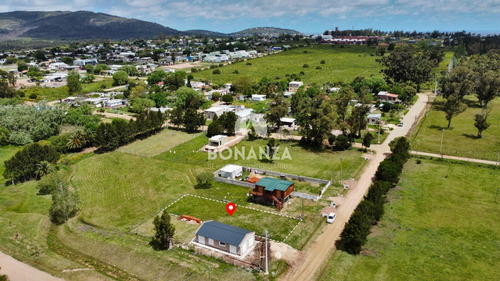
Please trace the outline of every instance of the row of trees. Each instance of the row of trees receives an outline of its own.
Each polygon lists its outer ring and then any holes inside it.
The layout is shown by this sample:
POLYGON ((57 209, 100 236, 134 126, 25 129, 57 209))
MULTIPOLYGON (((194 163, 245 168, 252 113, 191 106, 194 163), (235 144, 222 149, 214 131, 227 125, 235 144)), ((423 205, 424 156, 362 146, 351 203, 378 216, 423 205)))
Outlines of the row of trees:
POLYGON ((371 227, 378 222, 384 213, 384 204, 386 200, 386 195, 390 188, 398 182, 405 162, 409 159, 410 155, 409 151, 410 147, 408 140, 404 137, 394 139, 390 144, 392 155, 382 161, 376 173, 376 181, 373 182, 363 200, 356 208, 341 234, 341 238, 338 242, 341 249, 351 254, 359 254, 362 246, 366 243, 367 237, 370 233, 371 227))
POLYGON ((110 123, 101 123, 97 129, 95 136, 95 145, 98 146, 98 152, 102 152, 111 151, 119 147, 129 143, 137 139, 142 139, 159 132, 162 128, 164 120, 164 115, 159 111, 157 112, 150 112, 139 115, 135 121, 133 120, 128 121, 123 119, 115 119, 110 123))
POLYGON ((170 120, 174 125, 178 127, 182 125, 187 132, 193 132, 197 131, 200 126, 205 125, 206 120, 204 114, 198 111, 204 102, 204 98, 198 93, 192 89, 188 87, 182 87, 177 90, 175 106, 170 115, 170 120))

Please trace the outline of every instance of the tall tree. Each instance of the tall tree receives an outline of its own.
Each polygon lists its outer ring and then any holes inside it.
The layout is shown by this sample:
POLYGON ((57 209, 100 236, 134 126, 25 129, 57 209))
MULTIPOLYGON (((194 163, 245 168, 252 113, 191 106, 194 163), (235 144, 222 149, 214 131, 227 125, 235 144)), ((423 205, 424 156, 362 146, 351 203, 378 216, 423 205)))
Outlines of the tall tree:
POLYGON ((161 250, 167 250, 170 248, 175 231, 175 228, 173 224, 171 224, 171 217, 165 210, 161 216, 155 216, 153 223, 155 231, 155 234, 151 242, 154 249, 161 250))
POLYGON ((454 95, 458 100, 462 101, 465 96, 473 93, 474 79, 474 75, 472 71, 468 68, 464 66, 458 66, 451 70, 449 74, 443 79, 442 92, 444 98, 448 98, 449 96, 454 95))
POLYGON ((342 87, 337 93, 335 97, 335 102, 338 119, 337 117, 337 123, 345 135, 346 130, 348 126, 346 120, 347 122, 348 113, 348 109, 350 101, 354 98, 354 91, 352 87, 348 86, 349 87, 342 87))
POLYGON ((79 203, 78 195, 74 191, 70 189, 68 183, 65 181, 61 180, 59 181, 55 181, 56 185, 52 191, 52 205, 49 212, 50 212, 51 221, 55 224, 59 225, 62 224, 72 217, 75 216, 78 211, 78 207, 79 203))
POLYGON ((72 72, 68 73, 67 80, 67 84, 69 95, 73 95, 80 92, 82 89, 80 79, 80 75, 75 71, 70 71, 72 72))
POLYGON ((487 71, 483 71, 477 74, 477 77, 475 83, 475 92, 480 104, 483 108, 487 108, 488 103, 496 97, 500 95, 500 72, 492 70, 487 71))
POLYGON ((280 128, 282 121, 281 123, 281 118, 285 117, 287 115, 289 106, 289 102, 284 99, 282 95, 277 95, 273 100, 271 104, 269 112, 266 115, 266 121, 273 124, 276 128, 280 128))
POLYGON ((477 136, 478 138, 482 138, 482 132, 488 128, 491 124, 487 122, 487 119, 489 114, 487 112, 486 114, 482 113, 480 114, 476 114, 475 116, 475 120, 474 125, 478 130, 477 136))
POLYGON ((457 94, 453 94, 447 97, 443 110, 445 112, 445 116, 448 123, 447 128, 449 129, 451 125, 452 118, 465 111, 467 106, 463 103, 462 99, 458 93, 457 94))

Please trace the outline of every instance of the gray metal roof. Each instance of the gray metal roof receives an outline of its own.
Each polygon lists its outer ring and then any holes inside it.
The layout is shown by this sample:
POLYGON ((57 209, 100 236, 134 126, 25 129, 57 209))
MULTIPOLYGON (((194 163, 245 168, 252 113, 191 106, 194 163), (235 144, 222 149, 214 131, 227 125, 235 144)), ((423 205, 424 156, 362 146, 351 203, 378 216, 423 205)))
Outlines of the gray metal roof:
POLYGON ((198 230, 196 234, 206 237, 235 246, 239 246, 242 241, 247 234, 253 232, 248 230, 247 230, 215 221, 208 221, 203 224, 198 230))

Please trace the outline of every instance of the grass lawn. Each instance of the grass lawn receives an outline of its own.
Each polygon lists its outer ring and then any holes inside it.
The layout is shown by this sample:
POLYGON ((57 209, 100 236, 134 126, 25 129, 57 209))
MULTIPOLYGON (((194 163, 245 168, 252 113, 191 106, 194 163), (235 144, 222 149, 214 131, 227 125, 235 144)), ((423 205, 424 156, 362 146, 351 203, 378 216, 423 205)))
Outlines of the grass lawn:
POLYGON ((0 188, 5 183, 5 179, 3 175, 5 169, 4 162, 5 161, 11 158, 19 149, 19 147, 10 145, 8 146, 0 146, 0 188))
POLYGON ((201 134, 189 134, 181 131, 165 129, 155 135, 154 135, 143 140, 138 140, 132 143, 125 146, 119 148, 118 151, 147 157, 152 157, 156 156, 173 148, 200 135, 201 134))
POLYGON ((80 216, 88 222, 102 227, 115 228, 127 230, 139 221, 147 219, 154 215, 162 208, 185 192, 192 191, 195 183, 195 176, 200 169, 195 166, 189 166, 167 162, 120 152, 113 152, 82 159, 75 167, 71 179, 71 183, 78 190, 82 206, 80 216))
MULTIPOLYGON (((444 112, 436 110, 434 105, 421 123, 418 129, 412 138, 412 150, 439 153, 442 133, 442 129, 445 129, 444 134, 442 150, 442 154, 490 160, 495 161, 500 150, 500 98, 496 98, 488 104, 488 109, 490 113, 487 121, 492 124, 487 130, 483 131, 483 138, 476 138, 477 130, 474 126, 474 115, 480 113, 481 109, 475 106, 469 108, 464 112, 453 118, 450 129, 447 129, 447 122, 444 112)), ((469 96, 468 99, 473 104, 478 101, 475 97, 469 96)), ((440 102, 442 101, 439 97, 436 101, 440 102)))
POLYGON ((255 231, 256 235, 264 236, 264 231, 267 229, 271 239, 282 241, 294 227, 298 224, 298 220, 285 217, 275 214, 271 214, 246 208, 242 206, 237 206, 235 211, 231 217, 226 210, 226 203, 222 202, 218 202, 191 196, 186 196, 165 210, 170 213, 178 215, 189 215, 200 219, 203 221, 214 220, 253 231, 255 231))
POLYGON ((498 218, 500 205, 494 201, 500 179, 499 168, 463 163, 449 163, 445 161, 423 160, 421 164, 416 164, 415 159, 410 159, 406 165, 400 182, 397 188, 389 192, 384 215, 377 227, 373 228, 361 255, 352 256, 340 251, 334 253, 325 266, 325 270, 318 280, 496 280, 500 274, 500 222, 498 218), (449 177, 445 178, 449 170, 449 177))
MULTIPOLYGON (((265 159, 259 160, 259 155, 260 149, 264 150, 268 141, 261 139, 250 141, 245 140, 234 146, 241 152, 245 151, 245 159, 235 153, 226 160, 217 154, 217 158, 212 160, 208 158, 208 152, 196 151, 209 142, 201 136, 172 149, 176 154, 167 152, 154 157, 158 159, 187 164, 205 168, 212 172, 228 164, 235 164, 250 167, 288 173, 322 179, 331 179, 333 169, 334 173, 334 177, 338 177, 340 170, 340 157, 343 157, 343 169, 344 177, 354 177, 363 166, 363 162, 362 153, 356 150, 337 152, 326 149, 311 150, 301 147, 297 142, 289 141, 279 141, 278 143, 280 148, 277 153, 278 157, 282 158, 286 148, 288 151, 291 159, 281 159, 270 162, 265 159), (257 159, 253 159, 249 156, 252 150, 254 151, 257 159)), ((226 158, 230 155, 226 151, 221 154, 226 158)))
POLYGON ((213 69, 206 70, 199 72, 193 73, 195 79, 201 79, 210 80, 214 82, 234 82, 239 76, 248 76, 257 81, 263 77, 284 79, 286 74, 297 74, 304 72, 302 79, 305 83, 315 83, 322 84, 326 82, 351 82, 356 76, 380 76, 380 66, 375 60, 380 57, 369 55, 375 53, 375 49, 364 46, 348 46, 341 48, 338 46, 333 47, 329 45, 315 45, 312 47, 307 47, 299 48, 277 54, 220 67, 221 75, 212 75, 213 69), (320 60, 325 60, 325 64, 320 64, 320 60), (304 64, 308 64, 309 68, 303 68, 304 64), (234 74, 234 70, 238 70, 239 74, 234 74), (316 69, 316 67, 321 67, 321 69, 316 69))
MULTIPOLYGON (((26 97, 29 97, 33 93, 37 94, 39 100, 52 101, 68 97, 68 89, 65 83, 61 83, 65 86, 55 88, 43 87, 31 87, 26 89, 26 97)), ((99 92, 105 89, 113 87, 112 85, 113 81, 112 79, 107 79, 103 80, 97 81, 87 84, 82 83, 82 93, 84 94, 94 92, 99 92)))

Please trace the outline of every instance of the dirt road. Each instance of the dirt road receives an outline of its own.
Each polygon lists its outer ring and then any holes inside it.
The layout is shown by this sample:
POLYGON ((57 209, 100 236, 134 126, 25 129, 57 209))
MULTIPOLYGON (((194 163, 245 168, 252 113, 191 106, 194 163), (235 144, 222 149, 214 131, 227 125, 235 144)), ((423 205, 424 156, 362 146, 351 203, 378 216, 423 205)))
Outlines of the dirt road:
POLYGON ((418 94, 418 99, 405 116, 403 120, 403 127, 396 127, 382 144, 378 145, 373 145, 369 148, 376 152, 365 169, 359 180, 357 185, 349 191, 342 206, 337 211, 337 217, 334 223, 326 226, 323 231, 309 248, 305 250, 291 267, 287 274, 280 279, 282 280, 313 280, 316 273, 324 261, 335 248, 335 241, 338 240, 346 222, 347 222, 355 208, 360 202, 371 184, 372 180, 379 165, 390 151, 388 144, 394 138, 407 135, 411 128, 414 122, 418 122, 418 118, 424 110, 429 97, 424 94, 418 94))
POLYGON ((462 157, 447 155, 443 155, 432 153, 417 151, 411 151, 411 154, 416 155, 430 156, 431 157, 441 158, 441 157, 445 159, 456 160, 468 162, 472 162, 476 163, 492 165, 500 165, 500 163, 496 161, 485 160, 481 159, 477 159, 462 157))
POLYGON ((0 253, 0 274, 4 274, 8 276, 11 281, 60 281, 64 280, 55 277, 45 272, 39 270, 26 264, 19 261, 1 252, 0 253))

